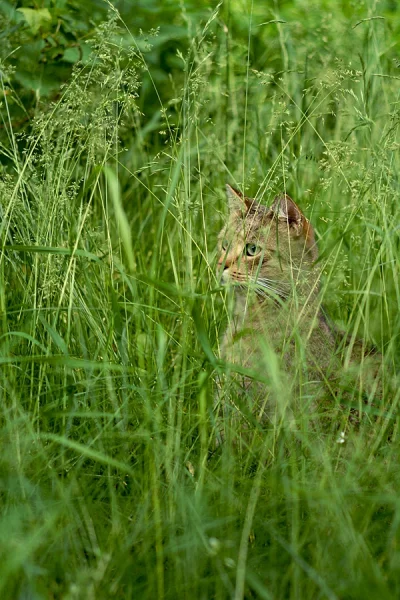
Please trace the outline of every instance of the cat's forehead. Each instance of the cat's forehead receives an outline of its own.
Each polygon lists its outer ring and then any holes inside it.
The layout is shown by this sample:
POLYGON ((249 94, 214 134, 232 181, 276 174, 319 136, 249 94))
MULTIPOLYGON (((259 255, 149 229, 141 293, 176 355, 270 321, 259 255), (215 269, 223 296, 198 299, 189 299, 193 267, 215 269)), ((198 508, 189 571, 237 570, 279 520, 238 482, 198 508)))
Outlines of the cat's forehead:
POLYGON ((271 216, 268 209, 260 205, 258 205, 245 214, 237 213, 231 216, 230 222, 228 224, 228 229, 237 235, 247 237, 259 233, 271 224, 271 216))

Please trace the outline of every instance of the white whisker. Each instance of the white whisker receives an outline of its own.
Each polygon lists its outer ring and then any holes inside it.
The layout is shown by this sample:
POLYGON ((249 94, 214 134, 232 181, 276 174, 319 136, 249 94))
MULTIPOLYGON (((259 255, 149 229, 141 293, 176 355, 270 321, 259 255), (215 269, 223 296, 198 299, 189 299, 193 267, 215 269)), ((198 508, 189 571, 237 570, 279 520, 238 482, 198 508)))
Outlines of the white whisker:
POLYGON ((255 278, 237 273, 234 279, 234 285, 236 289, 245 290, 251 289, 261 298, 266 299, 278 296, 283 299, 287 299, 289 297, 292 286, 289 282, 280 281, 262 277, 255 278))

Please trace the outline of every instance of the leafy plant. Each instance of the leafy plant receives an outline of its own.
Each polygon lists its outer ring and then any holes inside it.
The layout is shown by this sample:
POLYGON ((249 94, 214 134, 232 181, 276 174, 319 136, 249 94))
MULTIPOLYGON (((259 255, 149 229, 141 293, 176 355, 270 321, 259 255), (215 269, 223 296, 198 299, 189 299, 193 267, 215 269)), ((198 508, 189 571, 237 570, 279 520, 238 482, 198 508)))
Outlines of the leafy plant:
MULTIPOLYGON (((399 352, 398 225, 398 92, 395 47, 398 25, 393 6, 342 5, 331 16, 322 0, 306 8, 291 2, 270 9, 259 2, 245 9, 236 1, 221 5, 162 3, 154 1, 136 5, 64 2, 2 3, 2 105, 0 208, 0 347, 1 443, 0 592, 2 598, 236 598, 391 598, 399 596, 399 541, 398 392, 393 386, 399 352), (225 216, 224 186, 227 180, 265 203, 284 189, 293 196, 316 227, 324 279, 321 293, 327 310, 351 337, 375 343, 381 352, 383 393, 365 408, 357 385, 347 389, 345 376, 314 415, 307 410, 314 397, 296 398, 296 421, 242 431, 232 420, 225 444, 216 446, 215 384, 224 371, 217 347, 229 315, 229 304, 215 275, 215 239, 225 216), (365 415, 356 426, 348 416, 355 407, 365 415)), ((279 356, 269 369, 279 384, 279 356)), ((226 393, 235 406, 235 393, 227 384, 226 393)))

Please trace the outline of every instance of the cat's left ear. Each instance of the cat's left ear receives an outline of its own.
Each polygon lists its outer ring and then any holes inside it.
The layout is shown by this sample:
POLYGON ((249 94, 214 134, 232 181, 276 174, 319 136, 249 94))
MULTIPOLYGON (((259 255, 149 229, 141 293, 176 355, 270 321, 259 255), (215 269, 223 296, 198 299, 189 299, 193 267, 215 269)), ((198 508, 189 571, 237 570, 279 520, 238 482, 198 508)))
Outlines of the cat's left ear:
POLYGON ((286 221, 290 227, 296 229, 299 233, 302 228, 302 223, 305 218, 296 203, 286 194, 276 196, 270 209, 273 214, 281 220, 286 221))
POLYGON ((290 229, 294 233, 296 237, 303 237, 308 248, 311 252, 315 260, 317 257, 317 250, 314 231, 311 224, 301 211, 294 201, 286 194, 276 196, 270 210, 278 219, 286 222, 290 229))
POLYGON ((246 214, 251 208, 254 203, 254 200, 246 197, 239 191, 235 189, 228 184, 226 184, 226 191, 229 208, 230 213, 237 213, 237 212, 246 214))

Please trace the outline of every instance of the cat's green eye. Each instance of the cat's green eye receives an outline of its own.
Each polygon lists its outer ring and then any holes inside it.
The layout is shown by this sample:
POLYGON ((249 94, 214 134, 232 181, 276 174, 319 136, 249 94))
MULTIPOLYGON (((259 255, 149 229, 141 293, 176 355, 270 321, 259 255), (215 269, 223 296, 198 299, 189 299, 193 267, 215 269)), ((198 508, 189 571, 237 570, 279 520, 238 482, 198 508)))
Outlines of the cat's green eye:
POLYGON ((258 254, 261 250, 260 246, 258 246, 255 244, 246 244, 245 248, 244 249, 244 254, 248 256, 254 256, 258 254))
POLYGON ((225 239, 222 242, 222 248, 224 251, 228 250, 229 245, 229 241, 225 239))

